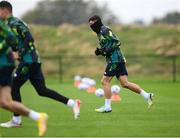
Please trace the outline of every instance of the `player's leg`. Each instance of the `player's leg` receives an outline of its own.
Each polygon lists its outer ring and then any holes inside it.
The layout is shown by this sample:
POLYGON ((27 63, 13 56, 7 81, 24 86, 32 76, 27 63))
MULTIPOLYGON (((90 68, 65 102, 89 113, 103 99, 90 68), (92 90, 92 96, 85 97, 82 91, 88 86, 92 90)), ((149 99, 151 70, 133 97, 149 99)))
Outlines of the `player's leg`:
POLYGON ((101 81, 105 95, 105 102, 104 106, 101 107, 94 110, 97 112, 105 113, 110 112, 112 111, 111 104, 111 98, 112 94, 111 93, 111 89, 110 82, 114 75, 114 73, 115 73, 113 68, 111 68, 115 65, 111 64, 108 64, 105 71, 104 75, 101 80, 101 81))
MULTIPOLYGON (((20 90, 21 88, 24 84, 29 78, 30 72, 29 73, 30 68, 29 70, 30 66, 28 64, 20 63, 17 68, 14 74, 13 73, 12 84, 12 88, 11 92, 12 98, 14 101, 20 102, 22 101, 21 99, 21 95, 20 90)), ((13 122, 16 122, 16 124, 21 124, 22 120, 21 116, 17 113, 14 113, 13 117, 12 118, 13 122)))
MULTIPOLYGON (((37 121, 38 125, 39 133, 40 136, 44 135, 45 131, 46 131, 46 127, 47 115, 44 113, 39 113, 29 109, 20 103, 12 100, 11 93, 11 75, 13 71, 13 67, 8 67, 1 70, 0 71, 0 107, 1 107, 7 110, 20 114, 24 116, 27 116, 31 118, 36 121, 37 121)), ((13 121, 13 118, 12 120, 6 123, 4 123, 0 124, 0 126, 8 128, 11 127, 19 127, 20 125, 20 123, 17 123, 13 121)))
MULTIPOLYGON (((53 99, 62 103, 67 104, 69 100, 68 98, 60 94, 59 94, 53 90, 50 89, 46 87, 46 85, 44 79, 30 79, 32 85, 33 85, 39 96, 47 97, 53 99)), ((73 106, 74 105, 73 100, 70 105, 69 103, 69 106, 73 106)))
POLYGON ((96 112, 107 113, 112 111, 111 104, 111 95, 112 97, 111 90, 110 82, 112 78, 112 77, 103 76, 101 81, 103 88, 105 96, 105 101, 104 106, 103 106, 99 108, 95 109, 96 112))
POLYGON ((1 88, 0 93, 0 103, 1 107, 5 109, 13 112, 18 113, 24 116, 28 116, 29 110, 28 108, 27 108, 23 105, 17 102, 13 101, 12 102, 11 93, 11 88, 9 86, 5 86, 1 88))
MULTIPOLYGON (((142 91, 143 91, 141 87, 138 85, 134 83, 128 81, 127 76, 128 75, 122 75, 121 77, 120 75, 119 81, 120 79, 120 83, 123 88, 126 88, 136 93, 140 94, 141 92, 142 91)), ((144 96, 147 97, 148 95, 146 92, 144 96)))
POLYGON ((111 89, 110 82, 112 78, 113 77, 103 76, 101 80, 101 81, 103 88, 106 99, 110 99, 112 95, 111 93, 111 89))
POLYGON ((148 108, 150 108, 152 104, 152 99, 153 95, 152 93, 148 93, 145 91, 138 85, 134 83, 128 81, 128 77, 127 77, 128 75, 127 70, 125 64, 126 63, 119 63, 119 68, 117 72, 116 76, 119 80, 122 87, 130 90, 138 94, 139 94, 144 97, 144 98, 148 103, 148 108))
POLYGON ((70 99, 53 90, 46 87, 45 80, 41 69, 41 65, 39 64, 34 64, 32 70, 31 68, 32 73, 31 71, 30 81, 31 83, 34 87, 39 95, 42 96, 50 98, 59 102, 63 103, 68 106, 72 108, 73 110, 75 119, 77 119, 80 115, 80 100, 76 100, 70 99))
POLYGON ((127 77, 125 74, 124 76, 120 76, 120 83, 123 88, 126 88, 134 92, 139 94, 143 97, 145 97, 143 98, 147 101, 148 105, 148 109, 149 108, 152 106, 153 102, 152 103, 153 98, 152 100, 153 96, 153 94, 151 93, 149 93, 145 91, 138 85, 134 83, 128 81, 127 77))
MULTIPOLYGON (((27 64, 21 63, 20 63, 17 68, 14 74, 13 75, 12 82, 11 87, 12 85, 12 89, 11 92, 12 98, 14 101, 21 102, 20 88, 21 88, 24 83, 28 80, 29 74, 29 66, 27 64)), ((17 113, 14 113, 13 118, 12 116, 12 120, 8 121, 7 124, 11 126, 8 127, 13 127, 17 125, 17 124, 20 125, 22 121, 22 120, 21 116, 17 113), (12 122, 11 124, 8 122, 12 122)), ((5 122, 4 124, 6 124, 5 122)))
POLYGON ((29 79, 30 74, 29 70, 30 72, 30 66, 28 64, 20 63, 17 68, 14 74, 13 73, 12 84, 12 93, 11 91, 12 95, 12 99, 16 101, 21 102, 21 97, 20 90, 21 88, 28 79, 29 79))
MULTIPOLYGON (((37 122, 39 131, 39 136, 43 136, 45 134, 47 126, 47 114, 43 113, 39 113, 35 111, 28 109, 27 107, 20 103, 12 100, 11 95, 11 88, 9 86, 5 86, 0 89, 0 107, 1 107, 7 110, 30 118, 37 122)), ((0 124, 1 127, 5 127, 7 128, 14 127, 18 127, 22 126, 19 124, 15 124, 17 123, 12 121, 14 120, 8 121, 10 122, 0 124)))

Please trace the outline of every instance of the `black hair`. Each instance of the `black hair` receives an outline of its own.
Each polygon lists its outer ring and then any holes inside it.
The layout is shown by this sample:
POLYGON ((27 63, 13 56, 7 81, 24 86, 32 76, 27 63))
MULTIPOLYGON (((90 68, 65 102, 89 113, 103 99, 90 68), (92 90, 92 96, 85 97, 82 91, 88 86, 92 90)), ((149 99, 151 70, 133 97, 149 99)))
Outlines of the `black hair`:
POLYGON ((100 20, 101 22, 101 20, 100 16, 96 15, 93 16, 89 18, 89 23, 91 21, 100 20))
POLYGON ((10 2, 4 0, 0 2, 0 8, 4 8, 8 9, 8 11, 12 13, 12 10, 13 8, 10 2))

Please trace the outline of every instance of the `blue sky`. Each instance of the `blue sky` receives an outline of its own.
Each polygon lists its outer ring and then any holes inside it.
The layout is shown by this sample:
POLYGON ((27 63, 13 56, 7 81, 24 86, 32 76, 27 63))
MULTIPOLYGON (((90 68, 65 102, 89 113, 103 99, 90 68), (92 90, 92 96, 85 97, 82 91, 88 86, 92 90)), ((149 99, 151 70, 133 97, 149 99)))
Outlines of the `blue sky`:
MULTIPOLYGON (((107 3, 110 10, 114 12, 114 14, 118 17, 121 22, 127 24, 132 22, 135 20, 142 20, 146 23, 148 24, 149 23, 153 20, 154 17, 162 17, 169 12, 175 11, 179 11, 180 13, 180 0, 95 0, 99 5, 103 5, 105 2, 107 3)), ((40 0, 8 0, 13 4, 14 8, 14 15, 20 17, 25 12, 33 8, 40 0)))

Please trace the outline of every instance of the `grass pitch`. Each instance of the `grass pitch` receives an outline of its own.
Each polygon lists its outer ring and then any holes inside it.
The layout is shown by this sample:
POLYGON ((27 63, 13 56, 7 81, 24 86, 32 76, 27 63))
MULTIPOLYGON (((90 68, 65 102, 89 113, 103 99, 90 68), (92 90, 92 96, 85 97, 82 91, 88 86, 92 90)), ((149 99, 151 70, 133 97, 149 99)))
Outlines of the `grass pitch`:
MULTIPOLYGON (((103 114, 94 112, 95 108, 103 105, 104 101, 103 98, 96 97, 94 94, 89 94, 83 91, 78 90, 70 83, 59 84, 58 81, 54 83, 49 83, 48 86, 60 92, 66 96, 73 98, 78 98, 82 100, 81 117, 79 120, 74 120, 73 115, 70 109, 64 105, 50 99, 39 97, 34 90, 31 85, 27 84, 23 87, 21 92, 23 99, 23 103, 34 110, 47 112, 49 116, 48 128, 46 136, 53 137, 121 137, 165 137, 180 136, 180 83, 164 82, 154 82, 146 83, 140 82, 139 84, 146 90, 154 92, 155 96, 154 106, 149 110, 147 109, 147 105, 142 97, 123 88, 120 94, 122 98, 121 102, 112 102, 113 111, 107 114, 103 114)), ((8 129, 0 128, 0 137, 37 137, 37 130, 35 122, 27 118, 23 118, 23 128, 14 128, 8 129)), ((0 109, 0 122, 8 121, 11 117, 11 113, 0 109)))

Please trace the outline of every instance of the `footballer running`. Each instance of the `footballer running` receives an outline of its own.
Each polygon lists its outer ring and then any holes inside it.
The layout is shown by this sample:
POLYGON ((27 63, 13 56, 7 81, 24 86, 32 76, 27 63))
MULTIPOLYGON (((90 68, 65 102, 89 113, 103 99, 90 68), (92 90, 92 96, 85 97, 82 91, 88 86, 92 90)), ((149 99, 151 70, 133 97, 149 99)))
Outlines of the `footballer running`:
POLYGON ((121 44, 121 43, 118 38, 109 27, 103 25, 103 24, 100 17, 96 15, 89 18, 89 25, 92 30, 96 33, 99 41, 100 47, 96 48, 95 53, 97 56, 101 55, 105 57, 106 59, 107 65, 103 76, 101 81, 102 83, 105 94, 105 103, 102 107, 95 109, 96 112, 107 113, 112 111, 111 102, 111 90, 110 83, 113 77, 116 76, 116 77, 119 81, 122 87, 131 90, 131 91, 141 95, 147 102, 148 104, 148 108, 150 108, 153 103, 152 101, 153 95, 153 93, 148 93, 139 86, 136 84, 128 81, 128 74, 125 63, 126 63, 125 57, 123 55, 120 48, 121 44))
MULTIPOLYGON (((37 122, 37 124, 39 131, 39 136, 44 136, 45 133, 47 128, 47 123, 48 115, 45 113, 40 113, 29 109, 22 104, 13 100, 12 101, 11 92, 11 85, 12 75, 15 65, 14 59, 12 55, 12 51, 11 47, 16 46, 17 43, 16 38, 14 34, 11 30, 4 22, 5 21, 0 20, 0 107, 9 111, 14 112, 19 114, 30 118, 37 122)), ((11 122, 14 124, 16 124, 16 122, 11 122)), ((15 125, 18 127, 21 125, 15 125)), ((0 14, 2 14, 1 11, 0 14)))
MULTIPOLYGON (((27 25, 21 20, 13 16, 13 8, 10 2, 4 0, 0 2, 0 18, 4 20, 11 29, 17 38, 17 43, 18 43, 16 47, 13 47, 14 54, 15 56, 19 61, 18 67, 16 69, 12 79, 12 92, 11 90, 13 100, 20 102, 21 102, 21 98, 20 89, 25 83, 28 79, 30 81, 32 85, 35 89, 39 96, 47 97, 57 101, 63 103, 71 108, 74 114, 74 119, 78 119, 80 115, 80 100, 78 99, 74 100, 66 97, 62 95, 57 92, 46 87, 44 75, 43 75, 41 67, 41 61, 37 51, 35 47, 34 40, 34 39, 27 25)), ((0 124, 1 127, 5 127, 8 128, 13 127, 17 127, 21 126, 22 122, 21 116, 19 114, 15 113, 11 120, 5 123, 0 124)))

